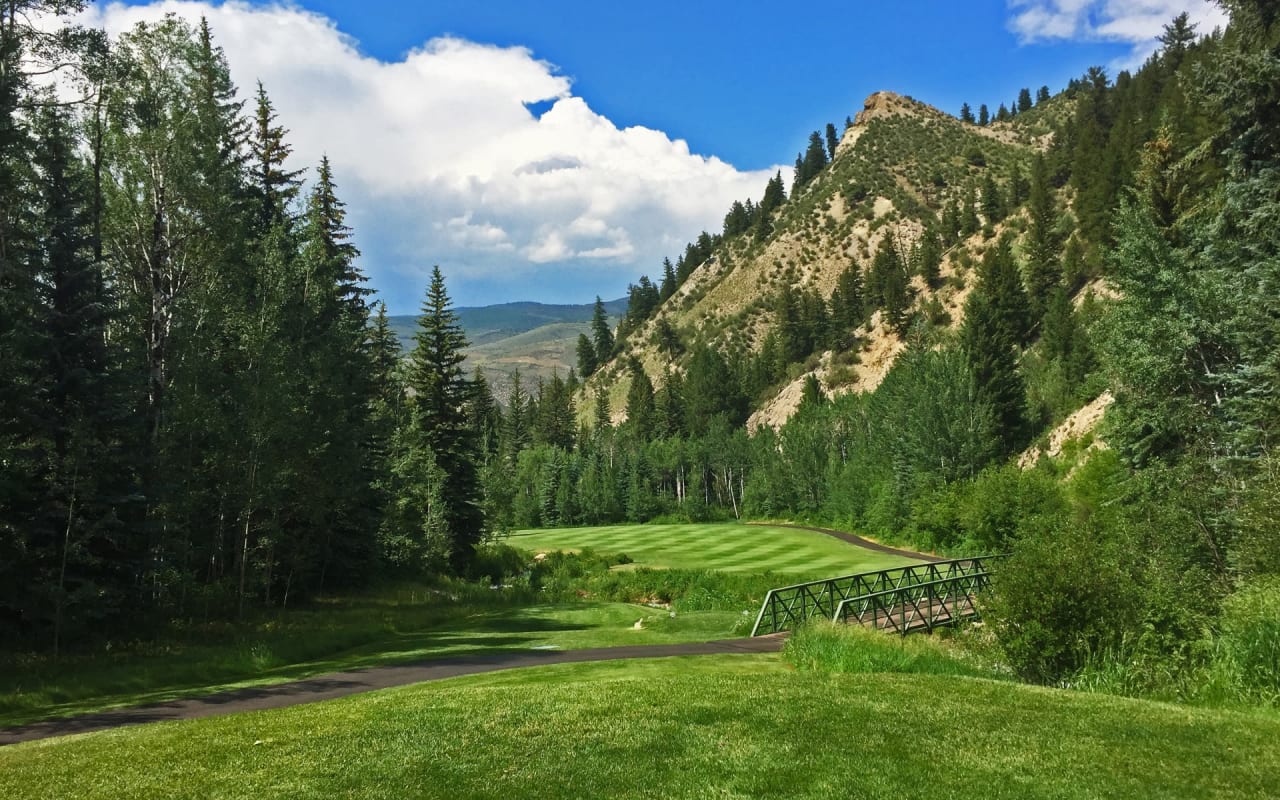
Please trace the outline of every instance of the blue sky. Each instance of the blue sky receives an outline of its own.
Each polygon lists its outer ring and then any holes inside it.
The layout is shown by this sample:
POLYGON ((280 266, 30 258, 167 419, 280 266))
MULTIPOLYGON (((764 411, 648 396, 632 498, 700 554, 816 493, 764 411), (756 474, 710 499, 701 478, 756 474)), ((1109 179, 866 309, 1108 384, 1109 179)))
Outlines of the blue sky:
POLYGON ((856 113, 869 93, 887 88, 956 113, 961 103, 1011 103, 1021 87, 1058 89, 1094 63, 1119 68, 1142 60, 1163 23, 1185 8, 1207 28, 1222 21, 1221 12, 1199 0, 945 0, 788 4, 752 0, 624 3, 398 0, 202 3, 167 1, 96 6, 89 15, 113 33, 170 10, 192 19, 208 15, 243 92, 262 79, 292 134, 299 167, 330 155, 364 255, 362 265, 393 314, 415 311, 432 264, 440 264, 458 305, 513 301, 576 302, 615 296, 704 228, 715 231, 730 201, 758 195, 769 174, 792 163, 811 131, 856 113))

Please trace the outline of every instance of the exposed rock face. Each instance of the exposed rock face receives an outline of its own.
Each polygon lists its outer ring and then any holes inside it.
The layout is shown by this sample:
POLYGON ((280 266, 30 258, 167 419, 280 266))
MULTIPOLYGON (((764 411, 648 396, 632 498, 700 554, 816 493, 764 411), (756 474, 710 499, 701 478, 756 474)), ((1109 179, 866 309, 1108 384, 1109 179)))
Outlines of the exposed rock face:
MULTIPOLYGON (((1092 401, 1069 416, 1051 432, 1047 448, 1043 451, 1037 447, 1030 448, 1019 457, 1018 465, 1024 469, 1031 469, 1043 456, 1056 457, 1061 454, 1064 446, 1068 441, 1077 440, 1095 431, 1106 411, 1115 400, 1109 389, 1092 401)), ((1107 449, 1107 443, 1095 438, 1089 446, 1090 450, 1107 449)))

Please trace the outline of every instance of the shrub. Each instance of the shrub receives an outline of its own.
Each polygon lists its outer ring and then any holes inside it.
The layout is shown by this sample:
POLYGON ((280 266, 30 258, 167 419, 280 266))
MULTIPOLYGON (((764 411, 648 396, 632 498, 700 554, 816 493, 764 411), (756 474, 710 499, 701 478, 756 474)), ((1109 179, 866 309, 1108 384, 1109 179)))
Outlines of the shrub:
POLYGON ((984 617, 994 628, 1002 649, 1015 672, 1026 680, 1049 684, 1059 683, 1085 665, 1090 655, 1123 645, 1126 631, 1134 630, 1141 611, 1141 592, 1131 575, 1124 548, 1107 541, 1096 525, 1063 523, 1021 540, 1015 555, 1000 565, 984 601, 984 617))

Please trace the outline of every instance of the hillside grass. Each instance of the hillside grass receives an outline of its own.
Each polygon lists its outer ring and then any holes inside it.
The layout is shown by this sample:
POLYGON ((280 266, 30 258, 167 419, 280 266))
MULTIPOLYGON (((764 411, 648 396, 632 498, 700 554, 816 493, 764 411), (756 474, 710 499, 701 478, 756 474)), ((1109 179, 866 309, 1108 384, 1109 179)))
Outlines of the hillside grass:
POLYGON ((540 648, 573 649, 627 645, 706 641, 730 637, 741 624, 741 611, 703 610, 673 615, 669 610, 618 602, 587 602, 521 605, 448 605, 427 591, 407 591, 380 596, 332 599, 303 610, 267 617, 238 626, 224 625, 201 626, 148 643, 137 643, 55 661, 46 656, 0 657, 0 728, 42 719, 203 695, 229 689, 276 684, 326 673, 431 659, 540 648))
POLYGON ((753 526, 731 523, 708 524, 636 525, 531 530, 514 533, 506 540, 511 546, 534 552, 595 550, 603 553, 624 554, 632 560, 630 567, 713 570, 742 573, 775 573, 800 579, 833 577, 900 566, 913 562, 907 558, 868 550, 817 532, 778 527, 753 526))
POLYGON ((0 795, 9 798, 341 797, 372 798, 786 797, 791 798, 979 797, 986 798, 1255 798, 1280 796, 1280 719, 1188 708, 962 677, 882 672, 838 675, 788 671, 775 656, 720 656, 543 667, 425 684, 281 710, 129 728, 0 748, 0 795))

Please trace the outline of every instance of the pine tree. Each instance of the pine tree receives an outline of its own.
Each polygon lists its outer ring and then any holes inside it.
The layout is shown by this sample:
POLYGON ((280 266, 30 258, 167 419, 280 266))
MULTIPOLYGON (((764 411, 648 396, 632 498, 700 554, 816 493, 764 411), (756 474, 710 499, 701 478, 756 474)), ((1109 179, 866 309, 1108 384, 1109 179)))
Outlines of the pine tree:
POLYGON ((992 407, 1003 453, 1015 452, 1023 447, 1026 431, 1026 390, 1018 366, 1018 349, 1025 336, 1027 311, 1020 278, 1013 262, 1007 235, 985 253, 978 275, 978 282, 966 302, 964 323, 961 333, 961 343, 974 375, 979 399, 992 407))
POLYGON ((985 103, 980 105, 977 121, 977 124, 984 127, 990 124, 991 119, 989 110, 987 105, 985 103))
POLYGON ((1036 100, 1036 105, 1038 106, 1046 102, 1051 98, 1050 91, 1048 86, 1043 86, 1037 91, 1036 100))
POLYGON ((975 119, 973 113, 968 103, 967 102, 962 104, 959 117, 960 121, 969 124, 975 124, 975 119))
POLYGON ((1027 259, 1025 269, 1027 291, 1033 320, 1038 320, 1045 314, 1046 304, 1053 289, 1061 284, 1062 268, 1059 261, 1061 249, 1056 230, 1057 216, 1044 157, 1038 154, 1033 164, 1030 195, 1028 207, 1030 219, 1027 241, 1025 250, 1027 259))
POLYGON ((943 250, 940 237, 934 229, 928 227, 923 233, 916 252, 916 270, 930 289, 936 289, 940 281, 940 271, 943 255, 943 250))
POLYGON ((809 373, 805 378, 800 406, 801 409, 819 406, 823 405, 826 401, 826 396, 818 379, 815 374, 809 373))
POLYGON ((1022 113, 1031 110, 1033 106, 1031 95, 1029 88, 1022 88, 1019 93, 1016 105, 1017 113, 1022 113))
POLYGON ((827 153, 830 160, 834 160, 839 141, 834 123, 828 123, 825 130, 826 136, 827 153))
POLYGON ((416 346, 410 357, 408 380, 414 394, 412 412, 422 436, 422 445, 430 451, 443 474, 443 515, 448 535, 448 558, 455 571, 469 564, 484 533, 477 475, 477 446, 463 411, 471 390, 462 370, 467 342, 451 305, 439 266, 433 269, 415 336, 416 346))
POLYGON ((597 370, 596 354, 595 347, 585 333, 579 335, 576 350, 578 372, 585 378, 590 377, 597 370))
POLYGON ((502 438, 503 448, 510 465, 514 467, 521 451, 529 445, 531 439, 530 426, 530 399, 522 384, 520 371, 516 370, 510 374, 510 387, 507 400, 502 438))
POLYGON ((626 425, 632 437, 641 442, 649 441, 654 436, 654 390, 651 382, 643 368, 637 361, 631 365, 631 380, 626 399, 626 425))
MULTIPOLYGON (((663 263, 663 272, 660 289, 660 301, 664 302, 674 295, 677 288, 677 281, 674 267, 668 258, 664 258, 663 263)), ((583 377, 586 377, 585 372, 583 377)))
POLYGON ((992 172, 989 170, 984 173, 983 178, 981 197, 982 213, 987 225, 993 225, 1003 220, 1005 207, 1001 192, 992 172))
POLYGON ((289 131, 276 124, 277 116, 263 84, 258 82, 254 119, 250 143, 252 154, 251 167, 252 183, 258 194, 259 209, 258 222, 263 229, 283 224, 288 220, 290 205, 299 193, 301 170, 287 170, 284 165, 293 149, 283 139, 289 131))
POLYGON ((593 311, 593 315, 591 323, 592 337, 595 353, 595 363, 597 368, 604 365, 612 358, 614 347, 614 339, 612 330, 609 325, 607 312, 601 299, 597 295, 593 311))

